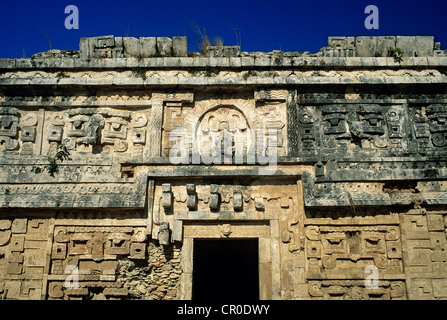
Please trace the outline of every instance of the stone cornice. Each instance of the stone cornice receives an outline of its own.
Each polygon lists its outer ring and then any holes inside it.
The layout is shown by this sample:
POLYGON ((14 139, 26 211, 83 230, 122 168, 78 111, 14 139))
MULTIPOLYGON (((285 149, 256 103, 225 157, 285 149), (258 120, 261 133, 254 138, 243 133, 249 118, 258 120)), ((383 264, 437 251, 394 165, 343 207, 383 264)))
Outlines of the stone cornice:
POLYGON ((356 68, 414 68, 447 67, 447 57, 443 56, 423 57, 404 57, 399 61, 390 57, 271 57, 267 56, 255 57, 172 57, 132 58, 58 58, 36 59, 29 58, 25 59, 0 59, 0 70, 42 70, 65 69, 69 70, 120 69, 132 69, 136 68, 159 69, 211 68, 233 69, 266 68, 297 68, 301 69, 356 68))

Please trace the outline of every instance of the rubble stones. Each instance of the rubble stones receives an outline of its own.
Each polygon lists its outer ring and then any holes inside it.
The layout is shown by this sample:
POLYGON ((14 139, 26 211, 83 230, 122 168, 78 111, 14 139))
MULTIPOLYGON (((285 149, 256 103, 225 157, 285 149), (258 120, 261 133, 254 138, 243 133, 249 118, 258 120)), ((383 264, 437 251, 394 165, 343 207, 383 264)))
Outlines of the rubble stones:
POLYGON ((161 248, 157 244, 150 242, 148 248, 148 260, 143 262, 136 263, 128 260, 120 260, 117 272, 117 281, 121 282, 124 288, 128 288, 130 295, 135 299, 153 300, 168 299, 178 299, 179 279, 179 274, 181 274, 180 259, 173 259, 174 252, 178 256, 180 249, 173 246, 161 248))

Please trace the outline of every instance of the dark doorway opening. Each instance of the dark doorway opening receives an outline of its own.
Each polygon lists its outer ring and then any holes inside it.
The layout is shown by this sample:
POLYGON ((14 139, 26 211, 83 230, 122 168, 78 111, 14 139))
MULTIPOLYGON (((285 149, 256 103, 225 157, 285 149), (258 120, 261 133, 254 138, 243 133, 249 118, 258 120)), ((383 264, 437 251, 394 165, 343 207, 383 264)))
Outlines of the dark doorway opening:
POLYGON ((258 249, 258 238, 253 239, 195 239, 193 252, 193 277, 192 298, 196 300, 259 300, 259 294, 258 249))

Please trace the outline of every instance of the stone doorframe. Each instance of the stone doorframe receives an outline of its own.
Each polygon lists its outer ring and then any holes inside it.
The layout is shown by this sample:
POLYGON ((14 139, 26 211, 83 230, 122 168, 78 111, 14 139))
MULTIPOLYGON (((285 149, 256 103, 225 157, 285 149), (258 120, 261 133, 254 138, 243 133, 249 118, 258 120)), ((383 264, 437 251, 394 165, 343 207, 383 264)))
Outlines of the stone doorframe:
MULTIPOLYGON (((257 167, 217 167, 206 167, 198 169, 194 166, 182 166, 173 168, 172 166, 158 166, 144 170, 141 174, 147 178, 147 202, 145 206, 147 213, 147 226, 148 234, 154 239, 158 239, 161 244, 182 243, 180 290, 179 299, 188 300, 192 299, 193 269, 193 245, 194 239, 219 239, 226 238, 237 239, 258 238, 259 291, 261 300, 279 300, 282 296, 281 278, 288 275, 289 270, 282 270, 281 256, 289 261, 294 260, 295 252, 302 250, 299 237, 297 233, 302 226, 302 218, 304 214, 302 185, 301 178, 303 170, 313 170, 314 167, 282 165, 278 165, 277 174, 264 177, 282 181, 290 179, 286 184, 289 188, 281 188, 276 190, 256 191, 261 194, 260 200, 251 198, 251 209, 236 211, 228 204, 226 209, 214 210, 208 209, 210 202, 198 210, 188 210, 188 198, 197 202, 197 191, 192 188, 192 194, 188 194, 186 183, 168 185, 163 189, 164 183, 156 185, 157 179, 162 179, 170 184, 178 179, 189 179, 189 184, 193 183, 193 178, 220 177, 260 177, 257 167), (174 192, 182 193, 185 198, 177 203, 177 208, 166 214, 159 208, 164 208, 163 195, 166 195, 167 205, 172 208, 173 198, 177 199, 174 192), (276 200, 276 205, 268 207, 263 201, 276 200), (281 210, 285 210, 285 214, 280 214, 281 210), (162 229, 161 222, 166 222, 162 229), (265 199, 264 192, 268 195, 265 199)), ((212 194, 210 184, 204 192, 206 197, 212 194)), ((277 186, 273 181, 272 186, 277 186)), ((293 287, 293 283, 287 284, 293 287)))
POLYGON ((189 221, 184 223, 184 233, 181 264, 183 272, 181 277, 180 288, 180 299, 189 301, 192 297, 193 271, 193 245, 195 239, 237 239, 258 238, 258 250, 259 290, 259 296, 260 300, 281 299, 280 278, 280 262, 279 243, 278 220, 238 221, 214 221, 210 222, 198 221, 189 221))

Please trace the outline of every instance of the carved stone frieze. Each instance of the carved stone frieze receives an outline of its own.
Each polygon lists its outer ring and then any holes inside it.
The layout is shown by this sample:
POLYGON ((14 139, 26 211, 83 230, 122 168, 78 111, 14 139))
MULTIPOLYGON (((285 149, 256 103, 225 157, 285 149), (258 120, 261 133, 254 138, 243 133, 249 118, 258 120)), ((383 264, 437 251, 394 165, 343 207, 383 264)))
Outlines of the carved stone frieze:
POLYGON ((315 106, 300 106, 299 121, 295 126, 300 136, 300 149, 304 152, 313 152, 322 148, 324 152, 340 152, 344 154, 353 156, 361 154, 368 157, 378 154, 392 156, 407 154, 425 154, 429 152, 445 152, 442 147, 445 143, 445 132, 444 115, 446 106, 442 104, 420 106, 404 104, 399 105, 357 104, 348 104, 329 105, 315 106))

